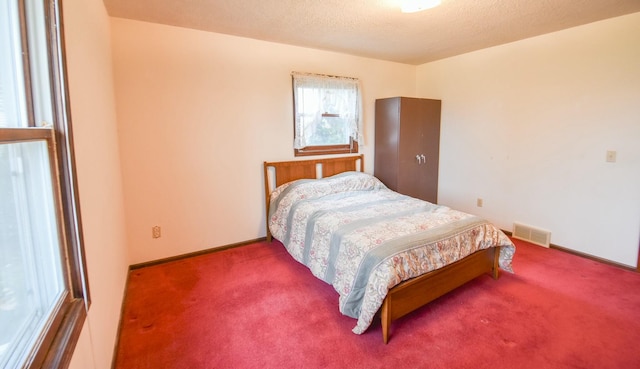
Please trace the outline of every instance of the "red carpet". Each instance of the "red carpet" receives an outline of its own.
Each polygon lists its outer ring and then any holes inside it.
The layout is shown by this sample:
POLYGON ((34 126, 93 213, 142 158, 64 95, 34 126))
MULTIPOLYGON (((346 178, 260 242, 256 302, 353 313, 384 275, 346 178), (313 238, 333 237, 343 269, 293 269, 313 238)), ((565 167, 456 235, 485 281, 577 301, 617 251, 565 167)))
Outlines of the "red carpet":
POLYGON ((351 333, 355 320, 339 314, 336 293, 288 255, 280 243, 260 243, 135 270, 130 273, 115 369, 170 368, 538 368, 640 368, 640 274, 595 262, 552 249, 546 249, 516 240, 515 274, 503 273, 497 282, 487 274, 392 324, 390 344, 383 345, 379 321, 362 336, 351 333))

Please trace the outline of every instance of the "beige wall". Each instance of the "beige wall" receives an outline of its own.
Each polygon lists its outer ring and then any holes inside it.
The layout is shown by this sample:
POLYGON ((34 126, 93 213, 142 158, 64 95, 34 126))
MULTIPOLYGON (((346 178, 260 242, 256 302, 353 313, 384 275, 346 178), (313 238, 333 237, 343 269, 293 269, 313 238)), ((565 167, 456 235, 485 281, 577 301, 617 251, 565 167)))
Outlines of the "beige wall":
POLYGON ((571 29, 423 65, 417 71, 418 95, 443 99, 439 201, 453 207, 483 215, 509 231, 515 220, 552 231, 551 243, 632 266, 636 265, 640 228, 640 12, 571 29), (617 163, 605 163, 606 150, 617 150, 617 163), (484 208, 475 207, 477 197, 484 198, 484 208))
POLYGON ((293 159, 291 71, 323 73, 361 78, 363 87, 365 135, 369 142, 363 149, 367 171, 373 171, 373 123, 375 98, 398 95, 413 95, 415 91, 415 67, 406 65, 224 35, 122 19, 111 19, 119 136, 126 202, 127 236, 133 264, 253 239, 265 236, 264 194, 262 168, 263 161, 293 159), (162 238, 152 240, 151 229, 155 224, 162 227, 162 238))
MULTIPOLYGON (((364 87, 365 133, 369 143, 373 142, 373 105, 376 98, 400 95, 439 98, 443 100, 440 189, 440 202, 487 217, 508 231, 516 221, 551 230, 553 243, 628 265, 636 265, 640 221, 638 181, 638 87, 638 13, 415 67, 236 37, 120 19, 112 19, 117 106, 128 227, 127 236, 133 264, 264 236, 264 224, 261 161, 292 159, 291 145, 291 94, 289 73, 294 70, 361 77, 364 87), (606 150, 618 151, 618 163, 610 164, 604 162, 606 150), (162 226, 163 238, 152 240, 150 228, 156 224, 162 226), (484 198, 484 208, 475 207, 477 197, 484 198)), ((373 167, 373 146, 364 146, 369 173, 373 167)))
POLYGON ((101 0, 65 0, 63 5, 70 97, 75 143, 76 162, 88 273, 92 302, 85 325, 70 366, 75 369, 100 368, 110 368, 120 315, 120 311, 129 262, 126 244, 125 223, 115 108, 111 60, 109 20, 101 0))

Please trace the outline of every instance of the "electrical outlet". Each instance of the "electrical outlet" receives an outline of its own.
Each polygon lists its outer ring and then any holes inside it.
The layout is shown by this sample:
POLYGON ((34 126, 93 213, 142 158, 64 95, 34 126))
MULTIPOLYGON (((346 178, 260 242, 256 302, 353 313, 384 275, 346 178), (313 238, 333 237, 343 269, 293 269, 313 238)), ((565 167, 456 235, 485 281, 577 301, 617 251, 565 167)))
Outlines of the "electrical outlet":
POLYGON ((606 154, 606 162, 612 162, 610 163, 616 162, 616 151, 610 150, 608 150, 606 154))
POLYGON ((152 237, 155 238, 160 238, 161 236, 161 227, 159 226, 156 226, 152 227, 152 237))
POLYGON ((483 200, 482 198, 478 198, 477 201, 477 207, 482 207, 483 205, 483 200))

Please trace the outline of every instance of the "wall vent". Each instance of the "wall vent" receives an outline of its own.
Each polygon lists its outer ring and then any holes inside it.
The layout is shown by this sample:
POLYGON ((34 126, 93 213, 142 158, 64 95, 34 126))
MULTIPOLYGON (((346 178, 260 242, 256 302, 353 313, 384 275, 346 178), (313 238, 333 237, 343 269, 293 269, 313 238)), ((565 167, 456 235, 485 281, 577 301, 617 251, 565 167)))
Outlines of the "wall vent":
POLYGON ((538 245, 545 247, 549 247, 550 241, 551 232, 519 223, 514 223, 513 228, 512 236, 515 238, 527 241, 532 243, 538 245))

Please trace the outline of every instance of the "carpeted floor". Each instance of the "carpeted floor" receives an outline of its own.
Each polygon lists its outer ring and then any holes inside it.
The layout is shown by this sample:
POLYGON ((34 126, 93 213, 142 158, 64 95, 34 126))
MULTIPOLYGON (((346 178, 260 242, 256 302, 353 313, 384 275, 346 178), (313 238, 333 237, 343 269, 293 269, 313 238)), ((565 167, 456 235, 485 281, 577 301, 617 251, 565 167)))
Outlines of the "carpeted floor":
POLYGON ((564 368, 640 368, 640 274, 516 240, 517 249, 514 264, 515 274, 502 273, 499 280, 483 276, 392 324, 390 344, 383 345, 379 321, 361 336, 351 333, 356 320, 339 314, 337 293, 289 256, 279 242, 260 243, 130 271, 115 365, 116 369, 173 368, 564 368))

